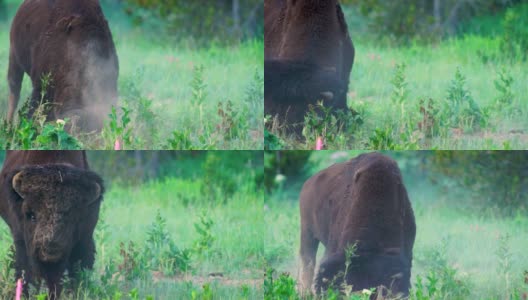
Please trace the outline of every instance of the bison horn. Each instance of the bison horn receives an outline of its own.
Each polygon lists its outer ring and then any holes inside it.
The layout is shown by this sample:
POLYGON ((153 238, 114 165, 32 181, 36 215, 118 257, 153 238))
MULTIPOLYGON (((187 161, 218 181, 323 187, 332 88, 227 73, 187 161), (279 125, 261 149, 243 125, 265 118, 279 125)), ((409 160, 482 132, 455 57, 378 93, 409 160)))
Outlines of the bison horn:
POLYGON ((96 200, 100 198, 101 194, 101 188, 99 184, 97 183, 95 183, 95 198, 96 200))
POLYGON ((333 99, 334 95, 332 92, 328 91, 320 93, 320 96, 324 97, 323 98, 323 100, 327 100, 328 101, 333 99))
POLYGON ((19 172, 13 177, 12 182, 12 186, 16 193, 20 195, 23 199, 25 197, 22 195, 21 186, 22 176, 22 172, 23 171, 19 172))
POLYGON ((94 188, 95 188, 93 196, 88 199, 87 203, 85 203, 86 206, 90 206, 95 203, 97 203, 101 196, 101 187, 98 183, 94 183, 94 188))

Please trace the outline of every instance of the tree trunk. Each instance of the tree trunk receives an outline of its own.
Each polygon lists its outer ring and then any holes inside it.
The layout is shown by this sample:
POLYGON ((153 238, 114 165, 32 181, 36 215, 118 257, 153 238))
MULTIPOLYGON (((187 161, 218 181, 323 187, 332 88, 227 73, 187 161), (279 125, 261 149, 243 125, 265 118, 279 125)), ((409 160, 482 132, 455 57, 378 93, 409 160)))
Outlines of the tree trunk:
POLYGON ((233 26, 233 30, 234 36, 238 39, 242 38, 241 37, 240 18, 240 9, 239 0, 233 0, 232 5, 232 10, 233 26))
POLYGON ((433 12, 435 23, 435 30, 439 31, 441 27, 441 0, 434 0, 434 5, 433 12))

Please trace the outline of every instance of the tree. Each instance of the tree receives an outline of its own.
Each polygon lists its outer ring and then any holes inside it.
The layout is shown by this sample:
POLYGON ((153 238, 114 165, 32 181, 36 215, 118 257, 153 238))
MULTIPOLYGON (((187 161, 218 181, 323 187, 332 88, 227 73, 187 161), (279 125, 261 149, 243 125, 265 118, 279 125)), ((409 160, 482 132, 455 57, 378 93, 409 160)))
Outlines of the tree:
POLYGON ((8 20, 7 19, 7 7, 6 0, 0 0, 0 22, 8 20))
POLYGON ((374 0, 344 0, 343 3, 358 5, 357 6, 362 14, 369 17, 372 21, 372 25, 381 33, 385 35, 388 33, 392 34, 395 38, 404 40, 411 37, 420 37, 424 38, 439 37, 454 34, 458 25, 469 18, 480 14, 489 13, 495 13, 512 5, 523 2, 519 0, 405 0, 396 1, 374 0))
POLYGON ((433 173, 437 172, 451 178, 455 185, 470 192, 473 196, 468 204, 481 211, 509 215, 513 215, 519 212, 524 213, 528 212, 528 200, 526 196, 528 191, 528 152, 524 151, 435 151, 430 158, 430 168, 433 173))
POLYGON ((201 0, 193 1, 173 0, 169 1, 155 0, 125 0, 127 7, 127 12, 135 17, 137 22, 142 23, 153 17, 162 19, 171 33, 184 37, 191 37, 195 40, 200 42, 213 40, 220 41, 234 41, 243 38, 263 37, 263 2, 260 0, 247 0, 243 1, 235 0, 223 0, 211 1, 201 0), (150 13, 144 14, 145 10, 150 13))

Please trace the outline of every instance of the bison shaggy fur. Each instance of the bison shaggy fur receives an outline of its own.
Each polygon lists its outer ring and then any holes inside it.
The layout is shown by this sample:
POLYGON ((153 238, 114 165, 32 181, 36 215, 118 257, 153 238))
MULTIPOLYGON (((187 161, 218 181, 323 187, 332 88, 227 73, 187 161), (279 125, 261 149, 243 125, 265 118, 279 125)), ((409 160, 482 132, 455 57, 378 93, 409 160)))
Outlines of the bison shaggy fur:
POLYGON ((277 117, 293 127, 296 134, 300 135, 302 127, 296 125, 302 125, 307 109, 308 105, 316 106, 318 101, 323 101, 325 107, 331 106, 335 108, 346 109, 346 102, 337 103, 346 92, 346 86, 339 79, 334 71, 324 70, 317 66, 310 63, 281 61, 279 60, 266 60, 265 65, 265 114, 277 117), (274 99, 283 99, 280 101, 274 101, 274 99))
MULTIPOLYGON (((274 68, 265 68, 265 78, 271 77, 273 81, 279 81, 285 72, 289 72, 288 79, 299 75, 299 81, 288 80, 296 87, 292 89, 283 84, 285 91, 273 93, 273 97, 269 96, 266 101, 266 113, 273 113, 275 108, 282 107, 278 117, 285 116, 292 98, 296 101, 296 105, 292 109, 301 113, 302 102, 297 101, 304 99, 304 115, 308 110, 308 105, 323 92, 330 91, 337 86, 343 87, 344 91, 333 95, 333 102, 328 102, 325 106, 339 109, 346 107, 349 78, 354 59, 355 51, 340 4, 335 0, 322 1, 310 0, 266 0, 264 8, 265 16, 265 61, 272 60, 285 61, 280 73, 274 68), (325 78, 325 81, 301 80, 311 72, 310 78, 325 78), (322 88, 314 89, 313 84, 322 88), (299 63, 307 65, 300 68, 299 63), (323 89, 322 82, 327 84, 323 89), (273 108, 267 108, 269 104, 273 108)), ((285 118, 286 123, 297 122, 299 118, 285 118)), ((272 88, 277 89, 277 85, 272 88)))
POLYGON ((95 247, 93 235, 98 218, 104 187, 102 179, 95 173, 88 170, 83 152, 72 152, 66 153, 29 151, 25 152, 9 152, 0 175, 0 215, 10 228, 14 240, 16 279, 23 278, 27 283, 38 284, 42 279, 46 282, 51 300, 59 297, 62 289, 61 280, 66 270, 72 279, 80 268, 93 268, 95 256, 95 247))
POLYGON ((397 163, 390 158, 378 153, 361 155, 347 162, 333 165, 311 177, 303 186, 300 197, 301 229, 301 242, 300 253, 302 270, 301 275, 302 289, 306 291, 312 288, 318 243, 322 243, 325 247, 326 251, 315 277, 315 291, 319 293, 329 288, 340 289, 343 283, 351 285, 353 290, 359 290, 382 286, 386 288, 384 293, 408 295, 412 262, 412 251, 416 233, 414 214, 397 163))
POLYGON ((116 104, 117 98, 118 59, 110 30, 102 11, 98 0, 52 0, 35 1, 26 0, 20 6, 13 20, 10 35, 10 48, 8 74, 9 93, 8 121, 12 121, 19 101, 22 80, 25 72, 31 78, 33 89, 28 108, 28 117, 32 117, 41 102, 49 104, 45 111, 48 121, 70 117, 75 124, 75 128, 84 131, 101 130, 103 123, 103 117, 109 114, 112 105, 116 104))

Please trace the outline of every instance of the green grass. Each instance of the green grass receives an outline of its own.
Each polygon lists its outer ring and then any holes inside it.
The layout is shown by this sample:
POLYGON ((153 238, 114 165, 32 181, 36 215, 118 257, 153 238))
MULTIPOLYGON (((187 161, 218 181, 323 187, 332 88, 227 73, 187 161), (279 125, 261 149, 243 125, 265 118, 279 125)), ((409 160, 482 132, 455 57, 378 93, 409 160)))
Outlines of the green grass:
MULTIPOLYGON (((521 215, 511 218, 483 217, 461 209, 459 205, 464 203, 460 191, 444 190, 422 178, 410 176, 402 167, 406 184, 416 217, 417 233, 414 249, 412 276, 411 282, 416 292, 418 276, 423 280, 430 274, 440 277, 447 270, 455 270, 454 276, 446 276, 443 284, 437 284, 436 289, 454 284, 450 289, 453 294, 463 285, 469 287, 471 293, 461 299, 522 299, 513 296, 516 292, 520 294, 528 292, 528 287, 524 283, 524 272, 528 270, 528 260, 525 254, 528 247, 528 217, 521 215)), ((299 225, 298 197, 303 182, 291 182, 283 189, 266 196, 265 224, 268 224, 265 239, 265 257, 270 267, 276 270, 277 274, 288 272, 296 281, 298 277, 299 225)), ((340 155, 339 159, 317 152, 311 159, 313 165, 310 175, 336 161, 343 160, 345 156, 353 157, 357 152, 340 155)), ((457 299, 452 293, 450 297, 447 293, 437 295, 434 299, 457 299)), ((321 258, 324 247, 320 246, 318 253, 318 264, 321 258)), ((432 299, 429 297, 419 298, 415 293, 411 299, 432 299)))
MULTIPOLYGON (((434 44, 415 44, 399 46, 373 39, 372 34, 359 24, 362 19, 355 14, 352 9, 347 8, 347 15, 350 33, 356 48, 356 55, 349 85, 348 105, 359 112, 362 116, 363 124, 351 130, 336 130, 330 133, 333 137, 327 143, 328 149, 376 149, 376 143, 372 143, 372 138, 376 139, 376 130, 389 130, 389 135, 393 145, 384 149, 526 149, 528 142, 528 79, 528 62, 516 56, 511 56, 500 51, 500 36, 474 31, 469 33, 452 37, 434 44), (489 112, 485 126, 470 128, 456 124, 445 128, 444 132, 438 132, 429 137, 420 130, 418 124, 422 120, 419 101, 433 99, 438 107, 447 103, 448 90, 458 68, 466 80, 465 87, 480 109, 489 112), (406 65, 405 73, 407 96, 402 100, 405 110, 402 118, 399 106, 391 100, 396 86, 392 83, 396 65, 406 65), (494 106, 494 102, 501 94, 494 83, 503 69, 513 79, 511 103, 498 109, 494 106)), ((311 139, 306 142, 295 141, 278 131, 274 133, 286 142, 284 148, 305 149, 313 149, 314 145, 311 139)), ((496 16, 493 21, 496 27, 501 27, 502 16, 496 16)), ((441 115, 435 115, 435 121, 441 123, 445 117, 441 115)))
MULTIPOLYGON (((128 127, 131 131, 132 141, 125 143, 124 148, 131 149, 191 148, 196 149, 263 149, 263 123, 262 119, 263 105, 263 41, 248 41, 229 46, 220 46, 212 45, 205 48, 193 48, 184 41, 176 41, 159 29, 133 27, 130 20, 116 7, 110 5, 104 7, 113 35, 120 63, 120 75, 118 85, 120 95, 118 106, 132 109, 131 115, 132 119, 128 127), (203 71, 200 77, 202 84, 197 90, 205 96, 198 102, 193 94, 193 78, 197 76, 196 69, 203 66, 203 71), (223 115, 218 112, 219 104, 226 110, 229 101, 232 110, 223 115), (140 109, 140 100, 149 104, 147 109, 140 109), (175 134, 180 136, 173 141, 175 134)), ((113 136, 90 135, 79 137, 84 149, 113 149, 113 136)), ((7 71, 9 46, 9 26, 0 25, 0 70, 7 71)), ((8 95, 7 80, 3 79, 0 84, 0 115, 5 116, 7 112, 7 99, 8 95)), ((30 96, 31 86, 29 78, 25 75, 20 105, 30 96)), ((9 1, 9 13, 12 18, 20 1, 9 1)))
MULTIPOLYGON (((262 211, 262 192, 256 190, 250 178, 239 179, 237 192, 223 204, 201 204, 200 200, 204 197, 200 189, 202 182, 198 177, 186 179, 171 177, 165 179, 127 187, 112 185, 105 195, 100 218, 96 231, 97 256, 94 271, 89 280, 83 283, 86 287, 75 291, 67 290, 65 299, 121 299, 114 296, 120 293, 123 299, 130 299, 129 294, 137 292, 142 300, 149 295, 157 299, 210 299, 209 294, 215 299, 260 299, 262 294, 262 270, 264 269, 263 242, 264 225, 262 211), (162 263, 157 269, 146 270, 145 262, 152 257, 163 257, 161 250, 145 257, 142 253, 145 248, 152 247, 152 242, 147 242, 148 232, 152 230, 153 224, 160 225, 156 218, 157 213, 166 221, 165 230, 170 238, 179 249, 195 249, 198 241, 203 240, 207 242, 200 253, 192 251, 190 259, 190 271, 183 271, 169 267, 162 263), (119 270, 119 266, 123 266, 123 256, 120 252, 120 243, 124 243, 127 250, 130 241, 138 253, 130 255, 137 265, 128 272, 119 270), (201 216, 213 222, 210 228, 201 233, 194 227, 205 228, 200 220, 201 216), (107 269, 111 270, 112 280, 102 283, 101 279, 107 269), (103 290, 105 294, 96 294, 95 290, 103 290), (211 273, 222 274, 213 279, 211 273), (135 277, 133 271, 140 274, 135 277)), ((12 242, 8 229, 4 222, 0 222, 0 261, 4 259, 12 242)), ((0 297, 4 298, 14 292, 14 278, 4 278, 0 275, 0 297)), ((6 267, 2 264, 0 274, 6 267)))

